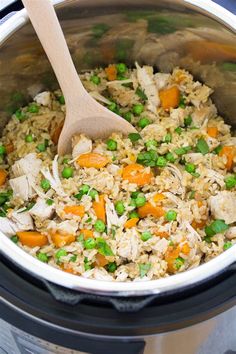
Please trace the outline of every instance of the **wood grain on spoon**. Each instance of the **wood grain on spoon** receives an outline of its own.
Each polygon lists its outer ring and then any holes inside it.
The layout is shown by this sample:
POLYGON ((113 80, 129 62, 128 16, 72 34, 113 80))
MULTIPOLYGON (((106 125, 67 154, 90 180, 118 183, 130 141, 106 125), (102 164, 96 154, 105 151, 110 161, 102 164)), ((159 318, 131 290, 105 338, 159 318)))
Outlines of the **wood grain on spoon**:
POLYGON ((71 139, 73 135, 83 133, 93 139, 107 137, 113 132, 120 132, 127 135, 132 132, 136 132, 135 128, 125 120, 98 103, 90 96, 83 86, 76 71, 61 28, 52 4, 50 0, 22 0, 27 11, 33 26, 44 49, 48 57, 63 93, 66 104, 66 119, 58 143, 58 154, 63 155, 71 151, 71 139))

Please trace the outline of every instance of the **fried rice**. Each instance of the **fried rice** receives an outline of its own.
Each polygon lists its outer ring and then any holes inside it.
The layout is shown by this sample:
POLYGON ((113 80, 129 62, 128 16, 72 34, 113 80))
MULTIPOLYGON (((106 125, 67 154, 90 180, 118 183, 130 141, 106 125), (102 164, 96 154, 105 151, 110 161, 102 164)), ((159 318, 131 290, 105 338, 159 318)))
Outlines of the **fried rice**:
POLYGON ((29 105, 18 109, 7 124, 0 140, 0 230, 21 248, 41 261, 67 272, 89 278, 112 281, 141 281, 161 278, 193 268, 217 256, 236 243, 236 203, 235 148, 236 138, 232 136, 230 128, 219 115, 211 99, 212 89, 193 79, 192 75, 183 69, 175 68, 171 74, 157 72, 150 66, 140 67, 137 62, 132 70, 124 64, 120 63, 82 73, 80 77, 86 89, 98 101, 133 124, 138 132, 125 136, 114 132, 108 139, 92 141, 89 137, 81 135, 73 137, 71 155, 57 157, 57 142, 62 128, 66 110, 64 98, 60 91, 39 93, 29 105))

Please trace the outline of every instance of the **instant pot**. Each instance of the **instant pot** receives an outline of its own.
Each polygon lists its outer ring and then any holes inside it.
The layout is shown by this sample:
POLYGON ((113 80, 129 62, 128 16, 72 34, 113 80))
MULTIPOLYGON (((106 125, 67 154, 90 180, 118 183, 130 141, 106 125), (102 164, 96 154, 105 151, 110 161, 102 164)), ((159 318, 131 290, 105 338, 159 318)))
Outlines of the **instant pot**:
MULTIPOLYGON (((114 354, 118 353, 139 354, 213 354, 236 354, 236 245, 209 262, 189 271, 163 279, 153 281, 123 283, 92 280, 72 275, 50 267, 27 254, 4 235, 0 233, 0 354, 39 353, 69 353, 114 354)), ((214 89, 213 99, 220 113, 232 126, 236 127, 236 18, 232 13, 212 1, 184 0, 70 0, 55 2, 56 10, 68 43, 74 61, 78 70, 84 70, 106 65, 112 62, 125 62, 132 66, 135 61, 152 65, 157 69, 167 73, 177 66, 186 68, 198 79, 214 89)), ((24 10, 21 10, 8 19, 0 28, 0 133, 14 111, 44 89, 52 90, 58 87, 54 74, 24 10)))

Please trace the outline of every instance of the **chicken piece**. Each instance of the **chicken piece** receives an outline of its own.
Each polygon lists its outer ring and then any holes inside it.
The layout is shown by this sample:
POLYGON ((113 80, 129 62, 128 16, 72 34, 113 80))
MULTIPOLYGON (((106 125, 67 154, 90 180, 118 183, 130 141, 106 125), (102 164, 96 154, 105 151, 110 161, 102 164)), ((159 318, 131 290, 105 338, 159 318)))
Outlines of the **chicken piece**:
POLYGON ((159 240, 158 240, 156 244, 153 246, 151 247, 155 250, 163 254, 166 252, 169 244, 169 241, 167 239, 163 238, 159 240))
POLYGON ((17 231, 20 231, 33 230, 34 228, 33 220, 29 212, 30 211, 22 211, 26 209, 25 208, 21 208, 16 211, 13 211, 10 216, 11 220, 16 223, 16 227, 20 229, 17 231))
POLYGON ((60 223, 56 223, 55 221, 51 221, 48 225, 48 230, 52 231, 53 232, 57 232, 57 231, 63 234, 66 234, 75 235, 77 230, 78 230, 78 224, 76 221, 72 220, 67 220, 60 223))
POLYGON ((22 176, 12 179, 9 180, 9 183, 13 191, 13 195, 14 197, 18 197, 24 201, 27 201, 35 195, 35 194, 32 187, 31 186, 30 180, 26 175, 22 175, 22 176))
POLYGON ((171 77, 171 75, 166 73, 156 73, 154 76, 155 83, 158 90, 161 90, 167 86, 168 82, 171 77))
POLYGON ((48 205, 45 200, 46 199, 38 198, 35 205, 30 209, 29 213, 34 217, 38 217, 42 220, 50 219, 53 214, 55 207, 54 205, 48 205))
POLYGON ((17 233, 15 232, 21 231, 20 227, 14 222, 8 218, 6 217, 0 217, 0 232, 1 232, 8 237, 13 236, 17 233))
POLYGON ((139 255, 138 235, 137 231, 130 229, 132 230, 127 230, 127 232, 123 235, 121 241, 120 239, 119 245, 117 250, 117 254, 122 257, 132 261, 135 261, 139 255))
POLYGON ((113 226, 119 226, 123 225, 126 220, 126 217, 124 216, 122 216, 119 218, 116 212, 114 205, 110 200, 108 197, 105 197, 106 204, 105 205, 106 212, 107 224, 108 229, 109 229, 113 226))
POLYGON ((212 106, 203 107, 198 109, 193 112, 192 117, 193 121, 193 125, 197 127, 201 127, 205 119, 210 119, 215 117, 217 112, 215 106, 212 105, 212 106))
POLYGON ((79 135, 77 136, 73 136, 72 141, 72 156, 74 160, 82 154, 88 153, 92 151, 92 142, 90 139, 83 135, 79 135))
POLYGON ((231 192, 227 191, 221 191, 223 192, 219 192, 216 196, 212 196, 208 199, 208 203, 212 214, 215 219, 220 219, 224 220, 226 224, 230 224, 236 221, 236 212, 235 214, 236 206, 236 193, 231 192))
POLYGON ((51 102, 51 95, 49 91, 46 91, 39 93, 34 97, 34 101, 39 104, 43 106, 50 106, 51 102))
POLYGON ((236 238, 236 226, 232 227, 231 227, 227 230, 225 235, 227 239, 228 238, 230 240, 236 238))
POLYGON ((29 174, 35 177, 37 176, 41 168, 42 162, 40 159, 38 159, 35 153, 31 153, 29 154, 28 154, 24 157, 17 161, 16 161, 12 167, 12 171, 15 177, 17 177, 25 175, 29 175, 29 174))
POLYGON ((135 63, 137 70, 137 77, 140 85, 142 89, 145 93, 148 99, 148 106, 147 104, 148 109, 154 113, 156 113, 156 108, 160 105, 160 101, 157 88, 154 82, 153 77, 153 73, 151 73, 149 69, 150 67, 145 66, 141 68, 138 64, 139 63, 135 63))

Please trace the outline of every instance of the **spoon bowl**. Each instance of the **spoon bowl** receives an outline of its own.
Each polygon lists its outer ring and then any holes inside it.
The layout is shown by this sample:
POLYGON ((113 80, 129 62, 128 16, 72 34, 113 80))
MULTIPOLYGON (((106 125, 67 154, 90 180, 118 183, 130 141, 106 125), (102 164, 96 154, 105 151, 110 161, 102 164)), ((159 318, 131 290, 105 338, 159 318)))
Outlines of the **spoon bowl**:
POLYGON ((22 0, 33 26, 42 45, 48 57, 63 93, 66 105, 66 116, 64 124, 58 143, 58 154, 63 155, 71 151, 71 138, 77 134, 84 134, 93 139, 108 137, 112 132, 120 132, 126 135, 137 131, 129 122, 107 109, 90 96, 83 86, 77 73, 74 65, 66 42, 60 25, 53 6, 50 0, 22 0))

